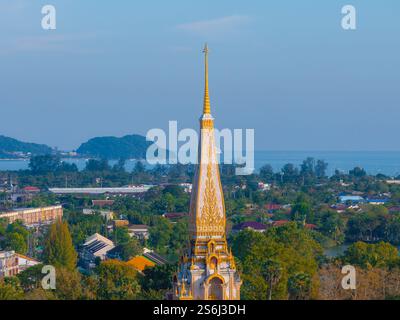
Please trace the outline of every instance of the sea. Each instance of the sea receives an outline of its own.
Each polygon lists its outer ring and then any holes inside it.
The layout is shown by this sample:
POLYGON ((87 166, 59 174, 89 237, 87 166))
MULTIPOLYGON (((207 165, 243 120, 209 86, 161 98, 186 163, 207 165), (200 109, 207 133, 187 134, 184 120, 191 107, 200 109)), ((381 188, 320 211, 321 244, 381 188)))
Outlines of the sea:
MULTIPOLYGON (((375 175, 379 173, 394 177, 400 175, 400 151, 255 151, 254 159, 255 165, 255 169, 259 170, 262 166, 267 164, 271 165, 275 172, 279 171, 286 163, 291 163, 299 167, 304 159, 308 157, 312 157, 317 160, 323 160, 328 163, 327 175, 333 175, 336 169, 342 172, 347 172, 357 166, 364 168, 368 174, 375 175)), ((0 171, 13 170, 23 170, 28 169, 29 160, 25 159, 19 160, 0 160, 0 171)), ((75 163, 80 170, 84 168, 88 159, 63 159, 70 163, 75 163)), ((126 170, 131 172, 137 160, 131 159, 126 162, 126 170)), ((112 165, 118 161, 112 161, 108 162, 112 165)))

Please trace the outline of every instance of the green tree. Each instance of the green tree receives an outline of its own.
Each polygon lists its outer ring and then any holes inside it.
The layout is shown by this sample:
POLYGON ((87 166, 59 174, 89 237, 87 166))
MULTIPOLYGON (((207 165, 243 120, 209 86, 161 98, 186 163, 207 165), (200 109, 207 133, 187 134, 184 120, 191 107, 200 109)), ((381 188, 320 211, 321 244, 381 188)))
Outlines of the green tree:
POLYGON ((17 221, 8 225, 6 229, 4 234, 5 240, 5 247, 10 250, 13 250, 17 252, 22 254, 26 254, 28 250, 28 240, 29 232, 23 225, 20 221, 17 221))
POLYGON ((127 263, 116 260, 108 260, 101 263, 97 268, 96 272, 98 276, 98 288, 97 295, 98 299, 111 300, 132 300, 137 298, 141 290, 138 278, 139 277, 137 271, 127 263))
POLYGON ((12 233, 8 233, 6 239, 6 246, 10 249, 22 254, 26 254, 26 253, 28 249, 27 243, 25 239, 21 234, 14 232, 12 233))
POLYGON ((89 159, 89 160, 86 165, 85 170, 88 171, 94 172, 105 171, 110 171, 111 169, 111 167, 109 165, 107 160, 105 159, 98 160, 94 159, 89 159))
POLYGON ((0 301, 3 300, 19 300, 23 299, 23 291, 20 286, 19 283, 18 278, 14 277, 12 278, 0 278, 0 301))
POLYGON ((59 157, 48 154, 49 155, 42 155, 34 156, 30 158, 29 167, 31 171, 35 174, 39 174, 51 172, 55 172, 60 167, 61 163, 61 161, 59 157))
POLYGON ((394 267, 399 265, 400 259, 398 255, 398 249, 388 243, 384 242, 380 242, 376 244, 368 244, 364 242, 357 242, 348 247, 342 259, 346 263, 359 266, 363 268, 389 268, 394 267))
POLYGON ((75 269, 77 261, 77 254, 73 245, 67 222, 59 220, 51 225, 50 229, 45 240, 45 246, 43 254, 44 261, 56 267, 64 267, 71 271, 75 269))
POLYGON ((260 176, 264 181, 268 182, 272 182, 274 179, 274 174, 273 169, 271 165, 265 165, 260 168, 260 176))
POLYGON ((306 273, 299 273, 294 275, 289 278, 288 283, 289 298, 293 300, 307 300, 310 298, 312 287, 312 283, 310 275, 306 273))
MULTIPOLYGON (((270 292, 273 299, 285 299, 289 296, 288 279, 299 273, 304 273, 309 274, 311 278, 318 272, 319 264, 322 260, 322 247, 314 240, 310 231, 292 222, 283 226, 269 229, 263 234, 252 231, 242 231, 235 236, 232 241, 232 249, 242 273, 243 285, 241 291, 242 299, 269 299, 270 292), (271 287, 271 279, 273 283, 271 287)), ((311 282, 311 296, 316 295, 317 282, 311 282)))
POLYGON ((82 279, 80 274, 78 271, 63 267, 56 268, 56 287, 55 294, 59 299, 64 300, 77 300, 82 298, 83 292, 82 284, 81 283, 82 279))

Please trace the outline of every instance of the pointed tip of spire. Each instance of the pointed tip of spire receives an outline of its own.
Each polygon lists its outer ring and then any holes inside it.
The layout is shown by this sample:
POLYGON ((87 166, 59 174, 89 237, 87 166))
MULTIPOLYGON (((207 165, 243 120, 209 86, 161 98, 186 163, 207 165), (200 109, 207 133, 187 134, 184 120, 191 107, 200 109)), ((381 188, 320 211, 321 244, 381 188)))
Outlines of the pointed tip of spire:
POLYGON ((209 51, 207 43, 206 42, 204 48, 203 52, 205 53, 205 89, 204 100, 203 113, 205 114, 209 114, 211 113, 210 108, 210 103, 208 87, 208 55, 209 51))

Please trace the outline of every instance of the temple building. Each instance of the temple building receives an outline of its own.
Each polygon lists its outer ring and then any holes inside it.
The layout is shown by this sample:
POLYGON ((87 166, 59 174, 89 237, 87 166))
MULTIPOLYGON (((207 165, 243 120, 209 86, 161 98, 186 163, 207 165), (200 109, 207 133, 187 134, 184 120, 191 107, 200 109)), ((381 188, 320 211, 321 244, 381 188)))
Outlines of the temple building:
POLYGON ((227 244, 226 235, 226 220, 224 199, 219 170, 214 132, 214 119, 211 114, 208 84, 208 49, 207 44, 204 49, 205 59, 205 85, 203 113, 200 119, 200 136, 198 158, 198 163, 192 189, 189 219, 190 245, 186 254, 181 258, 178 272, 174 277, 174 298, 181 300, 240 300, 240 287, 242 282, 236 269, 234 258, 227 244))

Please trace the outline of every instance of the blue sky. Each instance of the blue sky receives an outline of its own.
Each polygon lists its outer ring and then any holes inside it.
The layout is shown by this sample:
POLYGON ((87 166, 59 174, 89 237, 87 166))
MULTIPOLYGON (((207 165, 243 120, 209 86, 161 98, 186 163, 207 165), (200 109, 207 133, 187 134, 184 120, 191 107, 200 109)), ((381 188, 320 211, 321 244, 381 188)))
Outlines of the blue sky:
POLYGON ((210 48, 210 89, 212 109, 218 128, 254 128, 257 150, 400 150, 398 123, 400 116, 400 2, 396 0, 345 0, 314 1, 308 0, 240 1, 230 0, 208 1, 160 1, 38 0, 0 0, 0 133, 23 140, 44 143, 64 149, 77 148, 80 143, 94 136, 114 135, 119 136, 132 133, 145 134, 150 128, 168 128, 168 120, 177 120, 180 128, 197 128, 202 105, 203 83, 203 67, 202 46, 206 40, 210 48), (348 3, 357 8, 357 31, 344 31, 341 27, 341 7, 348 3), (54 4, 57 10, 57 30, 46 31, 41 29, 41 7, 46 4, 54 4))

